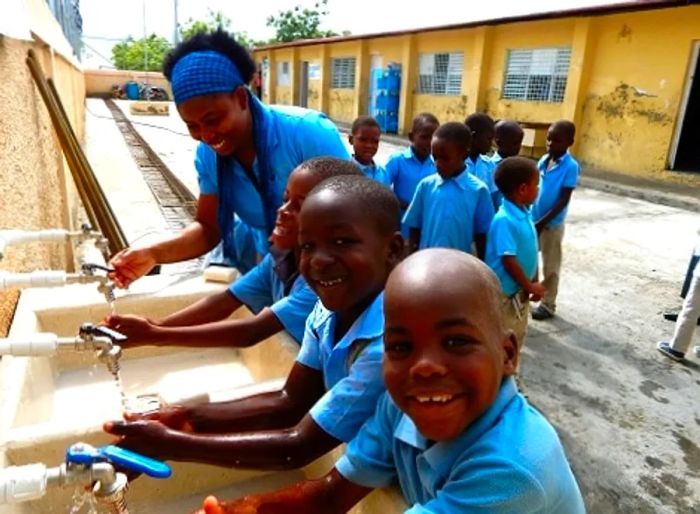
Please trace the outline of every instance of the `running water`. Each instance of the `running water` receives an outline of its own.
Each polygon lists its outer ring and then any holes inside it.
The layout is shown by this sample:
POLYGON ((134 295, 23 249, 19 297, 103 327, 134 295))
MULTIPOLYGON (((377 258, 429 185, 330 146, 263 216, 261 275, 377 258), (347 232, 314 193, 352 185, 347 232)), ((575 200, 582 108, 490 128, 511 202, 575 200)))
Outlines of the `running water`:
POLYGON ((121 379, 120 373, 118 370, 112 372, 118 390, 120 394, 122 407, 125 413, 130 410, 130 406, 129 401, 124 389, 121 379))
POLYGON ((109 305, 110 315, 113 316, 117 314, 115 303, 114 299, 113 301, 112 299, 110 302, 109 300, 109 305))
POLYGON ((96 502, 93 494, 89 489, 81 486, 78 486, 75 490, 72 499, 72 505, 68 514, 98 514, 96 502))

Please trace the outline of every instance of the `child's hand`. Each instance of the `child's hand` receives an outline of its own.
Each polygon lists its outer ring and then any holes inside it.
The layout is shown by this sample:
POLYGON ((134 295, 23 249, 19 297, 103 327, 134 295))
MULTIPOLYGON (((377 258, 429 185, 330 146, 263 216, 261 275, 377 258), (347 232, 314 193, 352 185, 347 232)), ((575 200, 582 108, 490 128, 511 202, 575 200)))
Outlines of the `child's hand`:
POLYGON ((201 510, 197 511, 192 514, 257 514, 259 502, 253 497, 246 497, 233 502, 220 503, 218 499, 213 496, 210 496, 205 499, 201 510))
POLYGON ((536 231, 538 235, 541 234, 542 230, 545 228, 545 224, 541 222, 536 222, 535 225, 536 231))
POLYGON ((545 288, 541 282, 534 282, 527 288, 527 292, 530 296, 530 301, 540 301, 546 292, 545 288))
POLYGON ((157 263, 152 250, 148 247, 143 248, 127 248, 116 254, 110 261, 110 265, 116 271, 109 273, 109 277, 118 287, 125 288, 132 282, 149 272, 157 263))
POLYGON ((149 319, 141 316, 133 315, 110 315, 103 320, 105 325, 127 336, 128 340, 124 342, 122 346, 126 348, 132 347, 149 342, 154 340, 156 323, 149 319))
POLYGON ((143 414, 135 413, 125 413, 124 417, 126 421, 156 421, 172 429, 193 434, 194 430, 189 420, 190 413, 186 407, 177 405, 168 405, 156 411, 143 414))
POLYGON ((120 437, 118 445, 125 448, 147 456, 164 460, 177 457, 177 450, 180 446, 177 440, 177 433, 158 421, 138 421, 132 422, 114 421, 103 424, 103 430, 108 433, 120 437))

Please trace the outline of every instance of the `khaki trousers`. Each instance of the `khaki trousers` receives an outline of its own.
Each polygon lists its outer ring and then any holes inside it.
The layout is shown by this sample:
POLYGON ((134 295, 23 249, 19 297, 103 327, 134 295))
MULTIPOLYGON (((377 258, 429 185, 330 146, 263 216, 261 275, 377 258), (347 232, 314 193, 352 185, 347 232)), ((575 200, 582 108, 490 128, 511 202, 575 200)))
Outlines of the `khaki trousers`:
POLYGON ((556 300, 560 277, 560 272, 562 261, 562 242, 564 234, 564 222, 559 227, 545 227, 539 235, 539 247, 542 257, 542 265, 543 285, 546 290, 542 304, 553 313, 556 309, 556 300))
POLYGON ((501 308, 503 320, 505 328, 512 330, 516 336, 518 343, 518 351, 522 349, 527 332, 529 313, 529 300, 526 295, 519 293, 520 301, 516 303, 513 298, 501 293, 501 308))

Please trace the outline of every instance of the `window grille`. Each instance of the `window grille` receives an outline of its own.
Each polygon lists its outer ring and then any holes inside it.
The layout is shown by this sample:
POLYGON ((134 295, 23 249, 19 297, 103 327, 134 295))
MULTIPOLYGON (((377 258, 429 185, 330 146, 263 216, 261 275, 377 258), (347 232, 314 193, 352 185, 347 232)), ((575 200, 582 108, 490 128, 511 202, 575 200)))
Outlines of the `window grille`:
POLYGON ((419 54, 419 71, 417 89, 417 93, 421 94, 438 95, 457 95, 461 94, 461 90, 464 56, 463 52, 453 52, 451 53, 425 53, 419 54))
POLYGON ((508 51, 502 98, 507 99, 563 103, 571 54, 571 48, 539 48, 537 49, 513 49, 508 51))
POLYGON ((290 86, 290 76, 289 61, 279 61, 277 64, 277 86, 290 86))
POLYGON ((331 76, 331 88, 336 89, 354 89, 355 85, 355 79, 356 57, 347 57, 345 58, 336 58, 332 59, 331 76))

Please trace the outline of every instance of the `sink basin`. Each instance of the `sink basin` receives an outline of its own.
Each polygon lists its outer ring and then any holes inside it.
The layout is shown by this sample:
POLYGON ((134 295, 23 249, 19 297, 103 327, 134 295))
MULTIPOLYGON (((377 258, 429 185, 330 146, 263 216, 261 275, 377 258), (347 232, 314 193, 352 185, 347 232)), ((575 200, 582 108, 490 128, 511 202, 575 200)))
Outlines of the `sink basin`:
MULTIPOLYGON (((123 410, 119 389, 105 365, 97 361, 92 352, 66 352, 50 357, 3 357, 0 361, 0 467, 41 462, 49 466, 61 464, 68 446, 79 441, 99 446, 112 441, 100 428, 105 420, 120 419, 123 410)), ((138 395, 158 395, 163 401, 220 401, 281 387, 293 363, 298 345, 283 332, 251 348, 188 349, 147 347, 124 351, 120 364, 123 389, 131 402, 138 395)), ((328 471, 342 451, 338 450, 297 471, 269 473, 227 469, 192 463, 173 463, 173 476, 167 480, 140 479, 131 484, 127 498, 131 513, 188 512, 200 505, 205 494, 215 493, 223 498, 233 498, 254 492, 270 490, 306 477, 318 477, 328 471)), ((18 336, 35 332, 53 332, 60 336, 74 336, 83 322, 98 322, 109 312, 105 302, 92 285, 77 285, 54 289, 25 290, 22 295, 9 336, 18 336)), ((174 283, 166 277, 147 277, 136 283, 132 291, 118 295, 116 306, 119 313, 136 313, 155 318, 168 314, 224 287, 220 284, 209 284, 198 278, 174 283)), ((72 489, 55 489, 39 500, 11 506, 0 506, 0 514, 65 513, 71 504, 72 489)), ((396 490, 377 491, 355 508, 354 513, 401 512, 405 506, 396 490)), ((247 309, 239 309, 235 316, 251 316, 247 309)))

